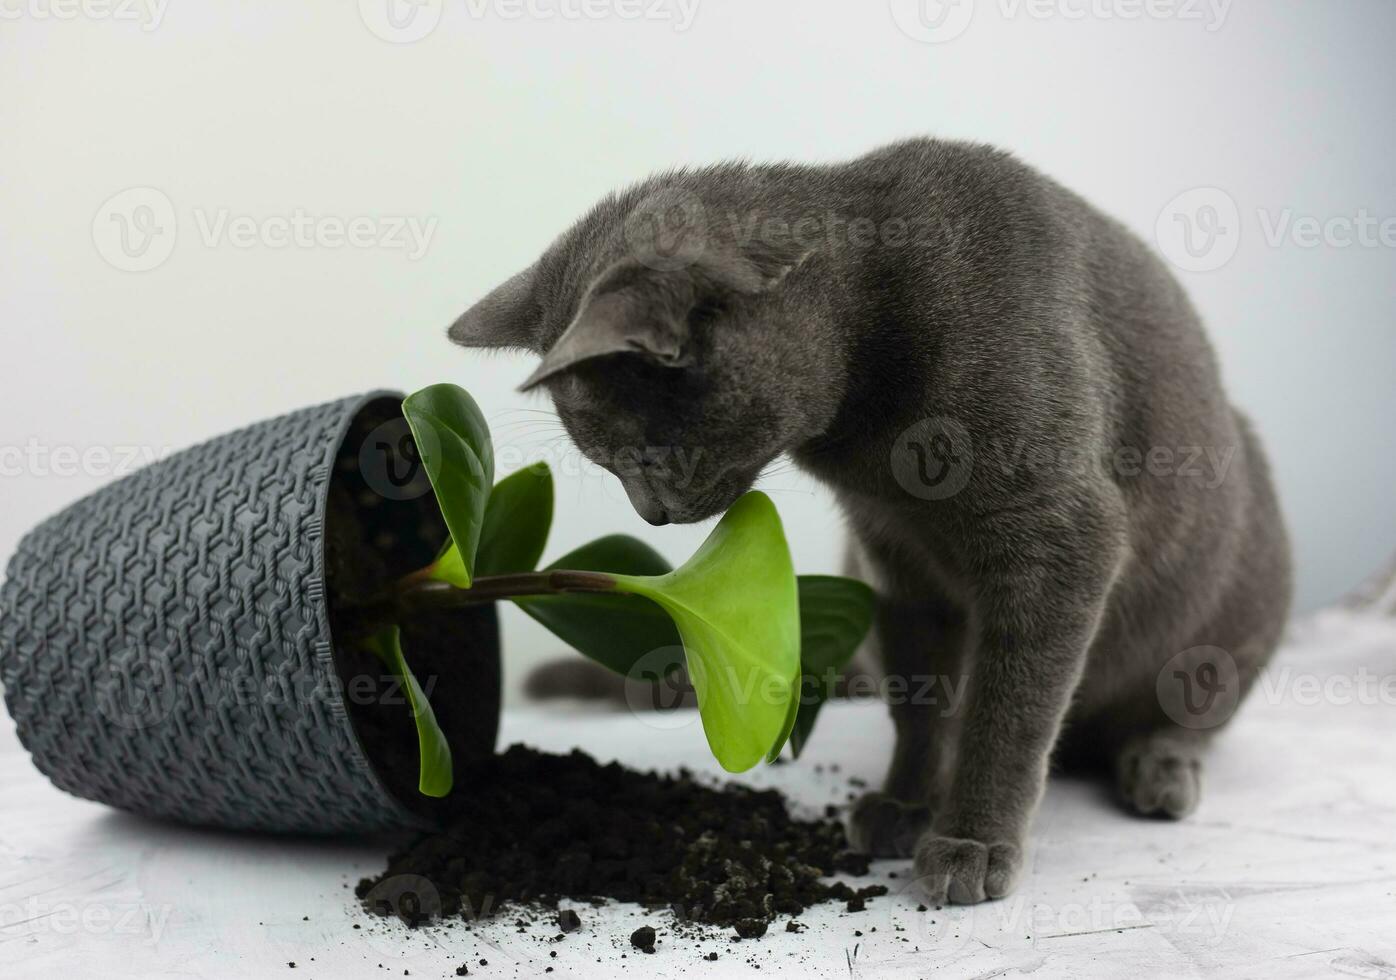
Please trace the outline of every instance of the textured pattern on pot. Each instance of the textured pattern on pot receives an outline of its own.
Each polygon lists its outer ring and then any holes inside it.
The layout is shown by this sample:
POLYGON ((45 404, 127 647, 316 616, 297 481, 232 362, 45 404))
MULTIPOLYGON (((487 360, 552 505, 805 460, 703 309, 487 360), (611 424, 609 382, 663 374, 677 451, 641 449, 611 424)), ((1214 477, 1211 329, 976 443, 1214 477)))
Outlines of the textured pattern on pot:
MULTIPOLYGON (((429 562, 446 534, 393 393, 377 392, 294 412, 224 435, 150 465, 81 500, 36 527, 19 544, 0 592, 0 682, 22 741, 43 773, 67 792, 147 815, 206 825, 315 833, 362 832, 435 823, 450 802, 430 802, 416 793, 415 733, 404 694, 371 657, 337 645, 332 628, 339 594, 365 588, 429 562)), ((461 767, 493 750, 499 707, 498 635, 494 609, 486 607, 433 617, 403 634, 415 671, 430 692, 461 767)))

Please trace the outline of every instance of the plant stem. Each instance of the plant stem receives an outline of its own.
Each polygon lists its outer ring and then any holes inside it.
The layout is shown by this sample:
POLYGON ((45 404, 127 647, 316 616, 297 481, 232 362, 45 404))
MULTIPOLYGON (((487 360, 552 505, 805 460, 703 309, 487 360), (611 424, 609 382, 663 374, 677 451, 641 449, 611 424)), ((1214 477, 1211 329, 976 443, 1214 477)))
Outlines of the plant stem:
POLYGON ((409 611, 458 608, 511 597, 583 592, 615 592, 615 579, 604 573, 587 571, 551 570, 547 571, 484 576, 476 579, 469 589, 460 589, 445 582, 433 580, 400 581, 393 591, 396 606, 409 611))
POLYGON ((423 577, 420 572, 410 574, 394 582, 379 594, 348 611, 351 633, 368 635, 385 625, 402 623, 415 613, 464 608, 507 598, 582 592, 616 594, 614 577, 601 572, 568 570, 548 570, 536 572, 484 576, 477 578, 469 589, 460 589, 448 583, 423 577))

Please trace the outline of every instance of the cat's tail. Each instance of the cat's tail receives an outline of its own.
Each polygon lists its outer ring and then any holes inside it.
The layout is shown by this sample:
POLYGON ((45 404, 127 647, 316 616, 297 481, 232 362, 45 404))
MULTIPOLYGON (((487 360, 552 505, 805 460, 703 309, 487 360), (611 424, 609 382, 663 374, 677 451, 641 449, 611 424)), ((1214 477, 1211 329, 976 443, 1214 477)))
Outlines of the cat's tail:
MULTIPOLYGON (((576 657, 561 657, 536 666, 524 679, 524 694, 529 700, 544 701, 570 699, 591 702, 617 710, 658 711, 697 706, 696 694, 684 668, 680 668, 660 682, 627 678, 592 661, 576 657)), ((830 698, 841 699, 876 690, 876 672, 869 668, 861 653, 844 670, 827 693, 830 698)))
POLYGON ((624 702, 624 678, 590 661, 572 657, 554 659, 535 667, 524 680, 524 693, 529 699, 542 701, 567 698, 624 702))

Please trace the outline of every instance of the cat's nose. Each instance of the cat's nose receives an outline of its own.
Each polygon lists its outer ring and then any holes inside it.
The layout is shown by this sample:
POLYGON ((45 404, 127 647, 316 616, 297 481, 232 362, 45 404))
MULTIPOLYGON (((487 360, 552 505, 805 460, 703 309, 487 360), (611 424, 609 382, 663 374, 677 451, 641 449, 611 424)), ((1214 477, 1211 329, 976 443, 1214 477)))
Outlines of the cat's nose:
POLYGON ((638 479, 627 479, 622 482, 632 506, 639 515, 651 525, 660 526, 669 524, 671 519, 669 512, 653 492, 638 479))

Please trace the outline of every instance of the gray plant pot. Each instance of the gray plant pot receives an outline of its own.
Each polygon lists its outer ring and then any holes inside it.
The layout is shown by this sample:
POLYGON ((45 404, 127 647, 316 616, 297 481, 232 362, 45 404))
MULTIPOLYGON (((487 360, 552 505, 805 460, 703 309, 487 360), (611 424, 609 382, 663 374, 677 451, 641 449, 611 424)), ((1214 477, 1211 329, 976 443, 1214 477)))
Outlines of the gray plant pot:
MULTIPOLYGON (((220 437, 161 460, 79 501, 35 528, 20 543, 0 592, 0 681, 21 739, 41 771, 67 792, 142 814, 204 825, 311 833, 369 832, 436 823, 448 806, 417 795, 415 732, 402 693, 373 658, 335 642, 335 608, 345 589, 361 591, 430 561, 446 534, 433 498, 415 459, 396 392, 376 392, 294 412, 220 437)), ((415 622, 404 633, 405 646, 455 750, 458 772, 493 750, 499 711, 498 627, 492 605, 415 622)))

